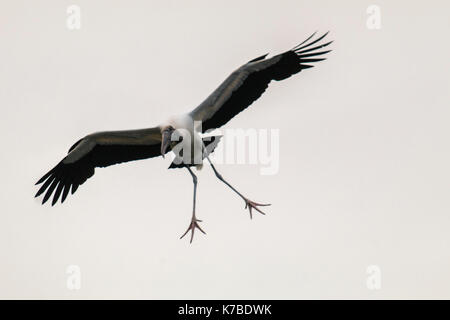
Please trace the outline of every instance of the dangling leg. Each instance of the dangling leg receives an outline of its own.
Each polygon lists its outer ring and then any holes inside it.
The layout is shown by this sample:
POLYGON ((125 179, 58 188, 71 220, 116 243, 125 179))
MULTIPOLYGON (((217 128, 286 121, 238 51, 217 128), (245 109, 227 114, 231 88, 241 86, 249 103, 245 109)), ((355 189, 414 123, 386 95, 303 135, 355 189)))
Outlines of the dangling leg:
POLYGON ((254 202, 250 200, 245 197, 226 181, 222 176, 216 169, 209 158, 209 156, 206 156, 206 157, 212 168, 217 178, 223 182, 236 193, 245 201, 245 209, 249 208, 250 217, 252 220, 252 209, 254 209, 260 213, 264 215, 265 213, 261 211, 258 207, 259 206, 270 206, 270 204, 262 204, 254 202))
POLYGON ((197 182, 197 178, 189 166, 186 166, 186 167, 190 173, 193 179, 194 188, 193 197, 193 211, 190 225, 189 226, 185 233, 182 235, 180 239, 181 239, 190 231, 191 231, 191 235, 190 242, 191 244, 193 239, 195 228, 198 228, 202 233, 206 234, 200 227, 197 223, 202 221, 197 219, 196 218, 195 212, 196 206, 196 198, 197 182))

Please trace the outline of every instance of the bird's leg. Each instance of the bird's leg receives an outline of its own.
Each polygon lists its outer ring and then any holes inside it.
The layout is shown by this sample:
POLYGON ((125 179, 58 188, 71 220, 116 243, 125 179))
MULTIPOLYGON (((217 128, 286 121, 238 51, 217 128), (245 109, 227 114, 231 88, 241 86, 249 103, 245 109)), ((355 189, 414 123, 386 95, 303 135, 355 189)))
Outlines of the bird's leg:
POLYGON ((266 214, 257 207, 260 206, 270 206, 270 204, 263 204, 254 202, 250 200, 244 196, 239 192, 223 178, 221 174, 217 171, 215 167, 212 163, 208 156, 206 156, 206 157, 212 168, 217 178, 227 185, 230 188, 242 198, 245 202, 245 209, 249 208, 250 217, 252 220, 252 209, 254 209, 260 213, 264 215, 266 214))
POLYGON ((185 233, 182 235, 180 239, 181 239, 190 231, 191 231, 191 235, 190 242, 191 244, 193 239, 195 229, 198 228, 202 233, 206 234, 200 227, 197 223, 202 221, 196 218, 195 210, 196 208, 196 198, 197 182, 197 178, 196 176, 188 165, 186 165, 186 167, 190 173, 193 179, 194 188, 193 195, 193 211, 190 225, 189 226, 185 233))

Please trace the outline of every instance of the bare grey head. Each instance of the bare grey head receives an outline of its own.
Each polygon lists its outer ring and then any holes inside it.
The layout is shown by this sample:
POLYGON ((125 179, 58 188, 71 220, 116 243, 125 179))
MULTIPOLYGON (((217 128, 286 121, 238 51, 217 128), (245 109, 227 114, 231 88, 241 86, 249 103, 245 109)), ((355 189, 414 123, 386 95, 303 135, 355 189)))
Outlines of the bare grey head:
POLYGON ((171 125, 164 125, 166 126, 161 126, 161 150, 161 154, 163 157, 164 158, 168 150, 171 145, 172 137, 172 135, 175 130, 175 128, 171 125))

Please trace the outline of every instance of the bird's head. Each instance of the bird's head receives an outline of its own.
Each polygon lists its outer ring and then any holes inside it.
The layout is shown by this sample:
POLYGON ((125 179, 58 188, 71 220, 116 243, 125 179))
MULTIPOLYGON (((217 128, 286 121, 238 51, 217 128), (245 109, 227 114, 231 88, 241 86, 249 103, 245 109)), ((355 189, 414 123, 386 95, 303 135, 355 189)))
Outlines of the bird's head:
POLYGON ((175 129, 173 126, 169 125, 161 128, 161 133, 162 137, 161 144, 161 155, 164 157, 168 150, 171 145, 172 137, 172 135, 175 130, 175 129))

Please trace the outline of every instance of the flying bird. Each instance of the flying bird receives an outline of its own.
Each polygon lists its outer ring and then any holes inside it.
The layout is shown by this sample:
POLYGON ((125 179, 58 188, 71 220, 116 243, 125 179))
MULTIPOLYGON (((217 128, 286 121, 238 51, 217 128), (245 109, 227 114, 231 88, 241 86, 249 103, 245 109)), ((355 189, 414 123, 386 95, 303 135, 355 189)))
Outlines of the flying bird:
POLYGON ((173 117, 161 124, 152 128, 136 130, 99 132, 88 135, 76 142, 69 150, 67 155, 53 168, 37 181, 36 185, 42 184, 35 196, 44 195, 42 204, 46 203, 53 195, 52 206, 61 198, 61 204, 65 201, 70 190, 73 195, 81 184, 93 176, 96 167, 106 167, 119 163, 156 157, 174 151, 175 157, 169 168, 187 168, 193 180, 193 210, 190 223, 182 238, 190 231, 190 243, 197 228, 205 234, 199 224, 196 214, 197 177, 191 168, 200 168, 204 159, 208 161, 217 178, 225 184, 244 200, 246 209, 248 209, 252 219, 252 209, 264 215, 260 207, 270 205, 255 202, 250 200, 235 189, 216 169, 209 157, 220 140, 220 136, 204 137, 204 133, 222 126, 249 106, 263 94, 272 80, 279 81, 312 67, 314 63, 325 60, 324 55, 332 50, 320 50, 333 42, 320 43, 329 32, 317 38, 313 34, 297 46, 283 53, 267 58, 267 54, 258 57, 241 66, 229 75, 222 84, 205 99, 200 105, 190 112, 180 116, 173 117))

